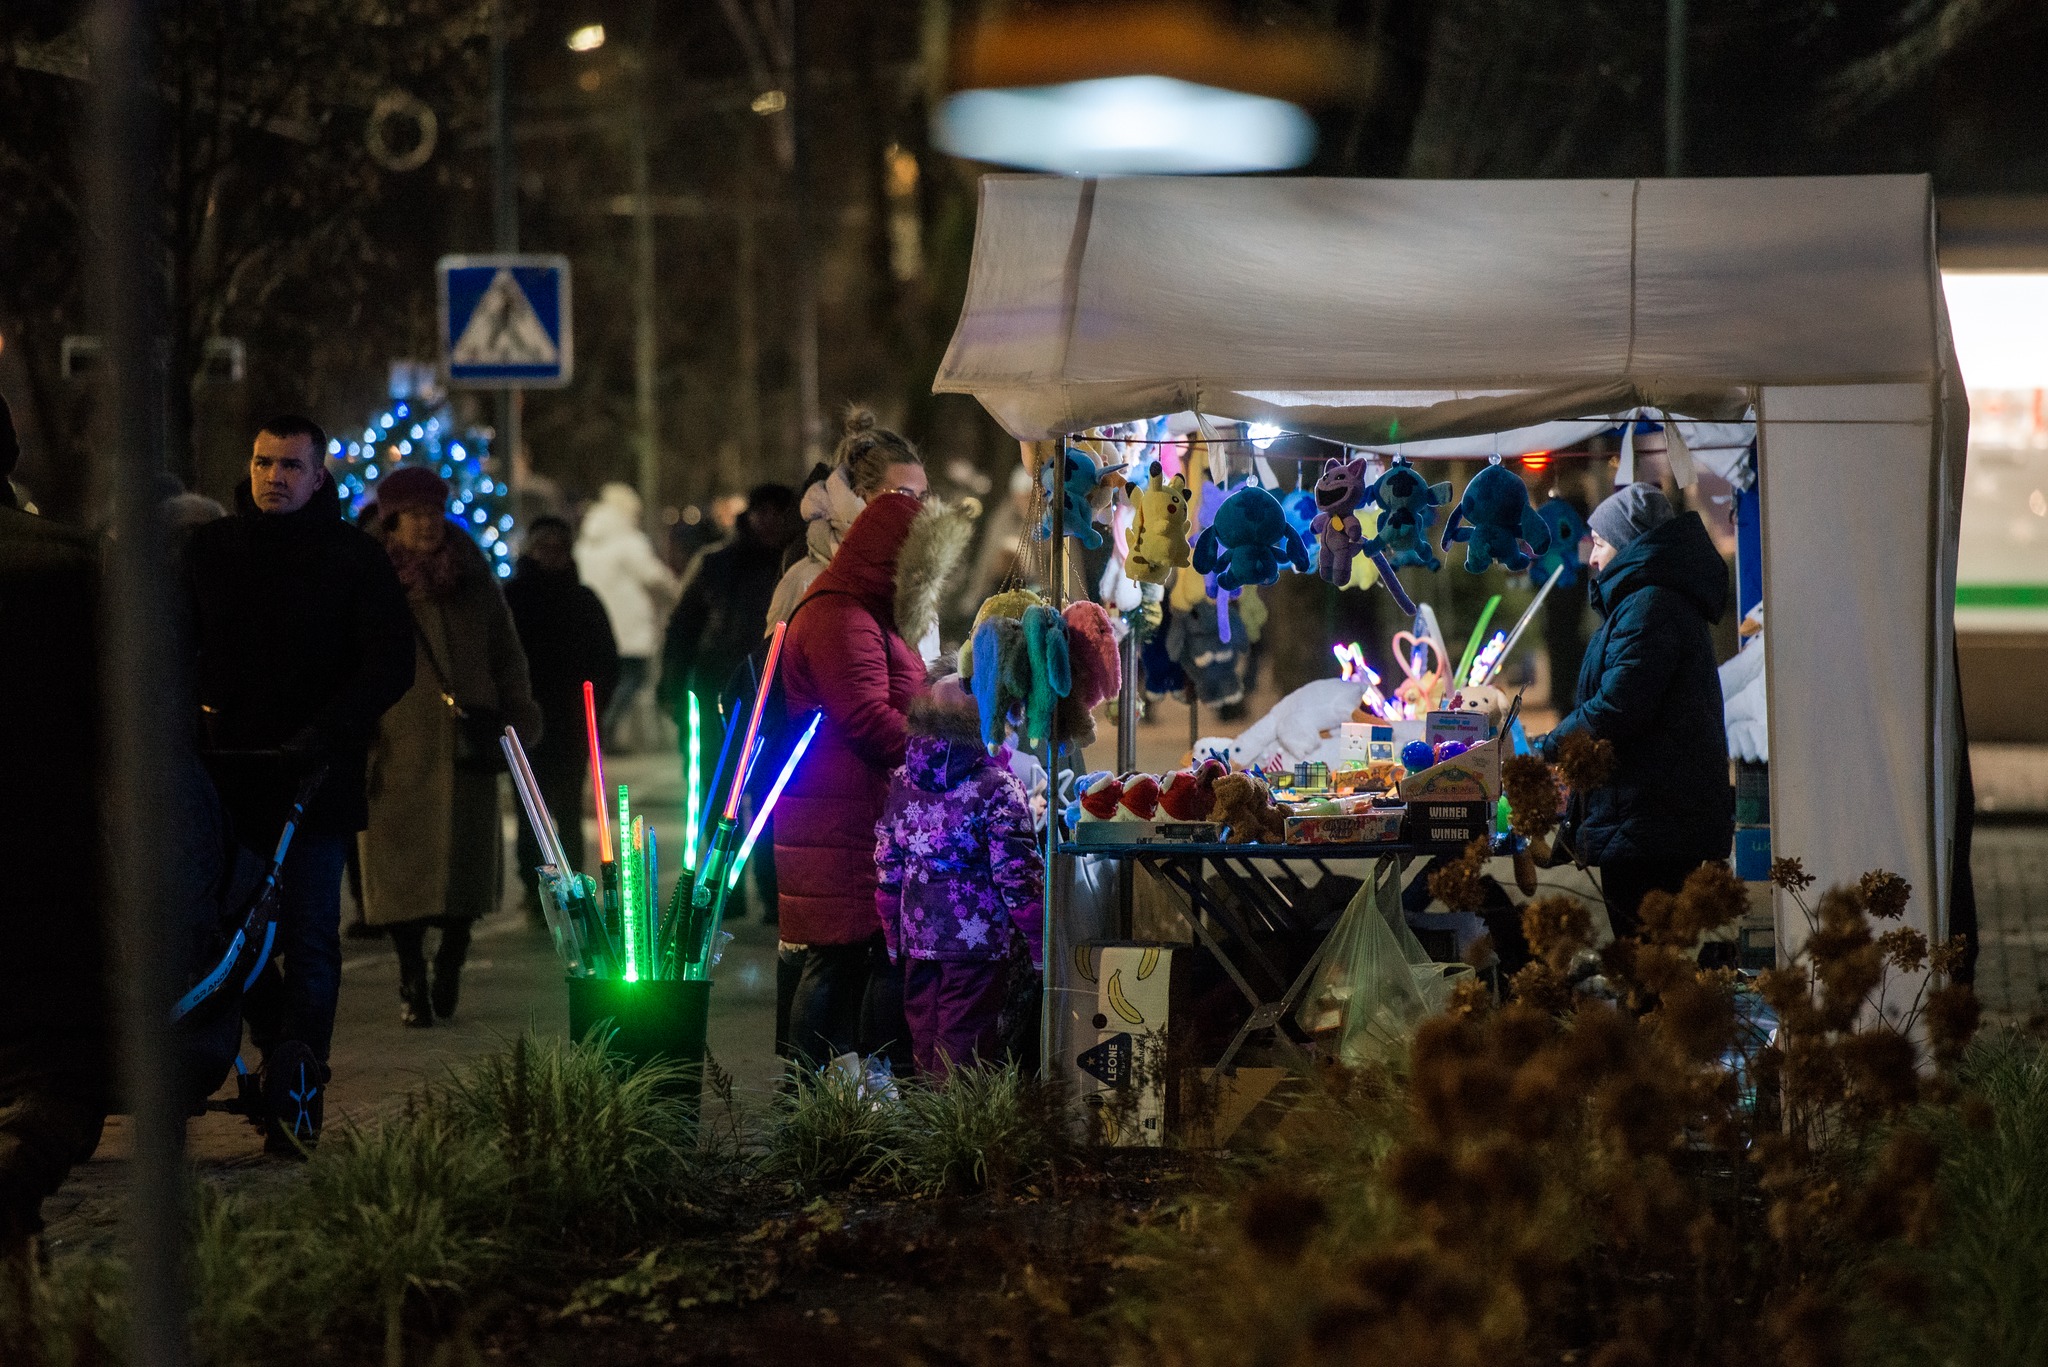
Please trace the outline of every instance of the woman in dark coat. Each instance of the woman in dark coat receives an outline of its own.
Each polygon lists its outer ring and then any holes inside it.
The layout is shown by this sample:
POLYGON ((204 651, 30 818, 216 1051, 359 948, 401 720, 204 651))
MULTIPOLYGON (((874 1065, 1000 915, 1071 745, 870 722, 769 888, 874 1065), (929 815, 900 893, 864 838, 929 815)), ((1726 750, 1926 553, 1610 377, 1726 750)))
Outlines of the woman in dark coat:
POLYGON ((824 720, 774 814, 781 940, 806 947, 791 1012, 790 1035, 795 1052, 817 1063, 855 1049, 868 1054, 889 1045, 893 1059, 908 1062, 897 977, 889 968, 877 909, 876 826, 885 805, 891 771, 905 760, 908 709, 924 683, 925 664, 913 645, 935 622, 940 591, 963 552, 972 526, 964 513, 891 491, 874 498, 854 521, 828 567, 820 574, 789 619, 779 671, 791 723, 821 708, 824 720))
POLYGON ((456 767, 458 709, 513 725, 528 746, 539 739, 542 718, 530 688, 527 664, 509 609, 486 560, 461 527, 446 516, 448 485, 425 467, 403 467, 377 486, 388 551, 408 596, 416 628, 417 663, 412 689, 384 716, 368 764, 369 825, 361 839, 366 920, 389 929, 400 963, 401 1018, 410 1026, 427 1026, 454 1013, 472 923, 498 908, 503 885, 497 771, 456 767), (442 931, 430 984, 424 947, 427 930, 442 931))
POLYGON ((1555 760, 1561 740, 1577 730, 1613 744, 1614 762, 1609 784, 1586 794, 1575 854, 1582 862, 1600 867, 1609 920, 1617 939, 1635 934, 1642 897, 1653 889, 1675 892, 1699 864, 1728 858, 1733 838, 1733 810, 1721 692, 1710 628, 1725 614, 1729 598, 1728 569, 1696 512, 1677 516, 1656 486, 1638 483, 1619 491, 1596 508, 1589 520, 1594 536, 1590 600, 1605 619, 1588 644, 1577 683, 1578 705, 1535 747, 1546 760, 1555 760))

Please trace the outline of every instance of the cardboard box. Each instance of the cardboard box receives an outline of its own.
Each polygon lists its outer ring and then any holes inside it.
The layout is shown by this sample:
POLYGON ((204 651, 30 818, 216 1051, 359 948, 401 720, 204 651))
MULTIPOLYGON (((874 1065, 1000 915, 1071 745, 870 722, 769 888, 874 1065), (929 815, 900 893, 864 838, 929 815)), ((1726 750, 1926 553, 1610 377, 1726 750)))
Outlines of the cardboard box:
POLYGON ((1379 808, 1340 815, 1288 816, 1285 823, 1285 842, 1298 845, 1392 843, 1400 838, 1405 812, 1405 808, 1379 808))
POLYGON ((1449 852, 1460 852, 1474 839, 1491 837, 1493 829, 1493 805, 1485 800, 1425 800, 1412 800, 1408 807, 1402 837, 1405 842, 1427 848, 1449 852))
POLYGON ((1400 795, 1412 802, 1422 799, 1452 800, 1464 798, 1494 800, 1500 796, 1500 745, 1488 743, 1435 765, 1409 774, 1400 784, 1400 795))
POLYGON ((1189 945, 1086 941, 1073 947, 1070 969, 1077 977, 1067 994, 1069 1056, 1062 1061, 1065 1080, 1080 1103, 1090 1139, 1117 1147, 1156 1147, 1164 1144, 1176 1120, 1166 1049, 1175 1018, 1187 1011, 1191 988, 1188 955, 1199 952, 1189 945))
POLYGON ((1488 739, 1488 724, 1484 713, 1475 711, 1453 710, 1437 710, 1426 713, 1424 738, 1433 747, 1447 741, 1461 741, 1469 747, 1480 745, 1488 739))

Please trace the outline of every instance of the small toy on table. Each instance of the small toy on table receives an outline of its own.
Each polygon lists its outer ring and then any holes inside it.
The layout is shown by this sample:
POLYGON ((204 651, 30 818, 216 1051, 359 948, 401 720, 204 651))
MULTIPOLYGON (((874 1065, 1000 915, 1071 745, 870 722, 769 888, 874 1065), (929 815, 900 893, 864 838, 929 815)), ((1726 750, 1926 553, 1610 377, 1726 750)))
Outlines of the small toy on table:
POLYGON ((1210 818, 1229 827, 1228 842, 1234 844, 1273 842, 1283 840, 1285 832, 1285 817, 1275 806, 1271 791, 1262 780, 1249 774, 1232 773, 1217 778, 1215 785, 1215 805, 1210 818))
POLYGON ((1407 743, 1403 748, 1401 754, 1402 763, 1408 771, 1415 772, 1431 767, 1436 761, 1434 747, 1426 740, 1416 740, 1407 743))

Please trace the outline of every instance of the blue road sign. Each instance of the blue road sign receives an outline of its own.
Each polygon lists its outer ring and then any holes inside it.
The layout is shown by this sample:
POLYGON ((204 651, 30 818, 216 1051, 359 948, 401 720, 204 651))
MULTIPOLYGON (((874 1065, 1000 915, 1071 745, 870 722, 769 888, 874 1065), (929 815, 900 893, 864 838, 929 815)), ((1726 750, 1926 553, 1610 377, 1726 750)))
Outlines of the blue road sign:
POLYGON ((443 355, 451 385, 471 387, 557 387, 567 384, 572 370, 570 266, 561 255, 505 254, 442 257, 437 265, 443 355))

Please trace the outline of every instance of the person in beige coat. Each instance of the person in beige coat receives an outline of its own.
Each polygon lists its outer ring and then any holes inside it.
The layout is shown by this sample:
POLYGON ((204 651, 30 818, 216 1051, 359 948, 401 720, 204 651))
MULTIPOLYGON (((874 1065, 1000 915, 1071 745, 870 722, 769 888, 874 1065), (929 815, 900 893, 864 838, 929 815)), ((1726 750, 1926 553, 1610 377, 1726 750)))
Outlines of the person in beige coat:
POLYGON ((504 881, 497 776, 504 768, 486 733, 511 724, 529 746, 539 739, 541 713, 531 693, 527 664, 506 602, 482 552, 447 514, 448 486, 428 468, 406 466, 386 476, 376 490, 387 550, 407 594, 416 629, 417 662, 413 687, 384 716, 368 764, 369 826, 360 838, 365 919, 390 933, 400 964, 401 1020, 422 1028, 454 1014, 472 923, 498 907, 504 881), (441 930, 430 982, 424 940, 432 927, 441 930), (466 729, 477 741, 475 762, 460 756, 466 729))

